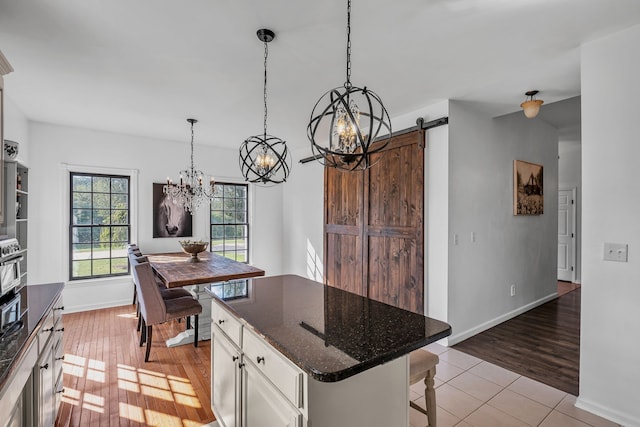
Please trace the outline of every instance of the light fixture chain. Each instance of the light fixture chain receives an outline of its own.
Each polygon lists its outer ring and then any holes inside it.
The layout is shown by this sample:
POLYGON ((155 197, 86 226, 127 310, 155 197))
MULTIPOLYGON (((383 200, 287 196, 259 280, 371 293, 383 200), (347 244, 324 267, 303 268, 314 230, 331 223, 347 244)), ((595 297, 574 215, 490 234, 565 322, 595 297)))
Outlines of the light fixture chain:
POLYGON ((193 157, 194 149, 194 123, 192 120, 191 125, 191 170, 192 174, 195 169, 194 166, 194 155, 193 157))
POLYGON ((264 43, 264 136, 266 141, 267 129, 267 118, 268 114, 267 101, 267 67, 268 49, 268 45, 266 41, 264 43))
POLYGON ((346 81, 344 85, 345 88, 350 89, 352 85, 350 81, 351 75, 351 0, 348 0, 347 15, 347 70, 346 81))

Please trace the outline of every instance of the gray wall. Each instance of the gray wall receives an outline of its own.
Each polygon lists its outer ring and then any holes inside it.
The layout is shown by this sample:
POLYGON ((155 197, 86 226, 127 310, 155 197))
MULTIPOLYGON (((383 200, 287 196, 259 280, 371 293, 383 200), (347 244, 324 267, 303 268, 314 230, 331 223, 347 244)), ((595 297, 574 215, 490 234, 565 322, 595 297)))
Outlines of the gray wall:
POLYGON ((451 101, 449 111, 449 282, 448 321, 454 330, 448 344, 453 344, 554 297, 557 289, 557 226, 558 150, 556 129, 540 120, 528 119, 520 112, 496 118, 489 117, 480 108, 461 101, 451 101), (537 216, 513 216, 513 163, 516 159, 544 165, 544 214, 537 216), (510 284, 516 284, 516 296, 510 297, 510 284))

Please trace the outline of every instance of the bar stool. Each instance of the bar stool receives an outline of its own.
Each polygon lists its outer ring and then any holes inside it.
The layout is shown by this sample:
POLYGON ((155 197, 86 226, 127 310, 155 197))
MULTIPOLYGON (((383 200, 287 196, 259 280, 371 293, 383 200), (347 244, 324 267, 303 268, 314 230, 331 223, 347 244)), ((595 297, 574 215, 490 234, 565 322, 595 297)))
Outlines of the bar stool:
POLYGON ((410 401, 410 406, 427 416, 429 427, 437 427, 436 414, 436 399, 434 385, 434 378, 436 373, 436 369, 439 359, 437 355, 422 349, 418 349, 410 353, 410 386, 423 379, 425 386, 425 396, 426 410, 417 405, 412 401, 410 401))

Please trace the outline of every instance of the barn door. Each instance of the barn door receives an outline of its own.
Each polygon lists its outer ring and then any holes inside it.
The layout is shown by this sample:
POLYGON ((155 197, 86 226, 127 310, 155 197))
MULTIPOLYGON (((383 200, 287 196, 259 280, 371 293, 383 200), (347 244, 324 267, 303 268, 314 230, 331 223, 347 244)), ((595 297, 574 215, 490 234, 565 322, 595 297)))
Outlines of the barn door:
POLYGON ((330 168, 325 168, 325 274, 328 284, 415 312, 424 313, 424 132, 416 131, 393 138, 383 152, 372 157, 373 167, 363 172, 343 172, 330 168))

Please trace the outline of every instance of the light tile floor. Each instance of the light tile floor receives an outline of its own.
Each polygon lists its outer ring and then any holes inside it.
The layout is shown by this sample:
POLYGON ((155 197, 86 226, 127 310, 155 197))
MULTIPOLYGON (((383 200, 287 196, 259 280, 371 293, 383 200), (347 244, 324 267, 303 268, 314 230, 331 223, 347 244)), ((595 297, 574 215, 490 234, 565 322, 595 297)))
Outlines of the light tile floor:
MULTIPOLYGON (((440 362, 437 366, 435 379, 438 427, 528 427, 532 426, 551 427, 619 427, 619 425, 575 407, 576 397, 454 349, 433 343, 424 348, 439 355, 440 362)), ((411 399, 421 407, 425 408, 424 391, 424 382, 419 382, 411 386, 411 399)), ((428 425, 427 417, 411 407, 410 412, 411 427, 424 427, 428 425)))

